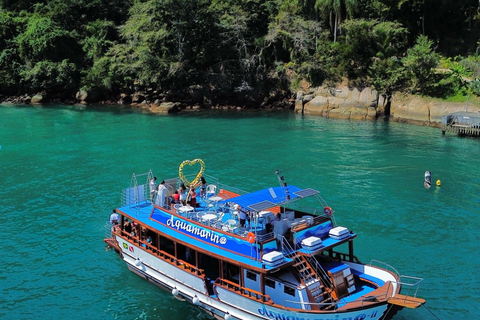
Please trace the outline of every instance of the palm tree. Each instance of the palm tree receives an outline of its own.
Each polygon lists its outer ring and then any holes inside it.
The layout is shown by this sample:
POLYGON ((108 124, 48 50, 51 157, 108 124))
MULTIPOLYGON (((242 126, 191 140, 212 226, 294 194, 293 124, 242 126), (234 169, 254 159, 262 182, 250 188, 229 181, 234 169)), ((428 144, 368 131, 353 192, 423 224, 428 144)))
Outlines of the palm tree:
POLYGON ((347 17, 351 17, 356 8, 357 3, 356 0, 316 0, 315 5, 315 9, 323 12, 324 13, 329 12, 330 22, 330 26, 332 26, 332 12, 334 16, 334 42, 336 42, 336 38, 338 25, 340 25, 343 20, 342 17, 342 9, 343 7, 347 17))

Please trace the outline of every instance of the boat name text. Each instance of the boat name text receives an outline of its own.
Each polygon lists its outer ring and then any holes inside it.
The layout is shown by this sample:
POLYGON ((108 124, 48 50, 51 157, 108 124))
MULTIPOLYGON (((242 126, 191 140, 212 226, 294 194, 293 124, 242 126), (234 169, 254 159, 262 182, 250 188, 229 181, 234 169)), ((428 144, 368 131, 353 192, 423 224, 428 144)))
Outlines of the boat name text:
POLYGON ((262 309, 258 309, 258 313, 263 316, 265 316, 271 319, 278 320, 356 320, 373 319, 377 319, 377 311, 375 310, 367 314, 359 312, 360 313, 351 313, 346 317, 342 317, 342 315, 335 315, 334 317, 328 316, 324 318, 308 318, 300 317, 292 315, 287 315, 275 312, 271 310, 267 310, 264 305, 262 309))
POLYGON ((222 244, 222 245, 226 243, 226 237, 221 237, 210 230, 195 226, 187 222, 177 219, 175 220, 173 214, 167 221, 167 225, 180 231, 184 231, 209 241, 216 244, 222 244))

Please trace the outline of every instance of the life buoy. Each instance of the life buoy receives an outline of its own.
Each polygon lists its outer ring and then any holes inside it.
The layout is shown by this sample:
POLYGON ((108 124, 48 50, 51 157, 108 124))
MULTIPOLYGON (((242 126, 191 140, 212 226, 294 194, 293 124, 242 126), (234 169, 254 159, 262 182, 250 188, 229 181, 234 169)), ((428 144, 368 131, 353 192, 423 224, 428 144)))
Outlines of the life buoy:
POLYGON ((252 244, 255 242, 255 236, 253 232, 249 232, 247 235, 247 241, 252 244))
POLYGON ((324 212, 327 216, 331 216, 333 212, 332 208, 327 206, 327 207, 324 208, 324 212))

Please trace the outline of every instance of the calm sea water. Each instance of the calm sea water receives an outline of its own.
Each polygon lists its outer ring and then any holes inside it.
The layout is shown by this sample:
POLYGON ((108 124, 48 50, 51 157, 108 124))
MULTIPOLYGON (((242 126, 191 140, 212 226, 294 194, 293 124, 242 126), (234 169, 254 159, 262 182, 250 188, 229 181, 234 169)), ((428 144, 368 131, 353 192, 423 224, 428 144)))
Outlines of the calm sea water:
POLYGON ((0 277, 0 319, 209 319, 207 315, 189 304, 175 300, 171 295, 131 273, 114 253, 104 251, 105 223, 112 209, 120 203, 121 190, 129 186, 132 173, 144 173, 151 169, 160 179, 175 176, 182 161, 200 158, 206 162, 206 173, 245 190, 252 190, 277 184, 275 169, 281 170, 289 184, 319 189, 336 214, 337 222, 357 232, 356 255, 365 262, 375 259, 391 264, 402 274, 424 277, 419 295, 427 299, 426 307, 415 310, 403 310, 394 319, 480 319, 479 269, 480 265, 478 238, 480 231, 480 140, 441 134, 439 129, 384 122, 361 122, 333 120, 282 113, 205 113, 174 116, 147 115, 112 107, 106 108, 54 106, 43 107, 21 106, 0 106, 0 203, 3 234, 0 277), (440 179, 443 185, 426 190, 422 185, 425 170, 431 170, 433 181, 440 179))

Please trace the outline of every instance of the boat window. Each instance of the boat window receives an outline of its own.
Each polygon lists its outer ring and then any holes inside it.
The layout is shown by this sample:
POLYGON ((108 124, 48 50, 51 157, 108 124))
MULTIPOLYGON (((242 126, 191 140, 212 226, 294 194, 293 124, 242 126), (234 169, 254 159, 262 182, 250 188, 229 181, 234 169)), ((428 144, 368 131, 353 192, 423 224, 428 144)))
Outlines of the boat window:
POLYGON ((275 289, 276 283, 274 280, 266 278, 265 281, 265 285, 274 289, 275 289))
POLYGON ((255 273, 248 271, 246 273, 247 278, 251 280, 256 282, 257 280, 257 275, 255 273))
POLYGON ((174 242, 171 240, 164 237, 161 237, 160 240, 160 246, 161 250, 173 256, 175 255, 175 253, 174 242))
POLYGON ((284 286, 284 293, 288 294, 295 297, 295 291, 296 291, 295 289, 288 286, 284 286))

